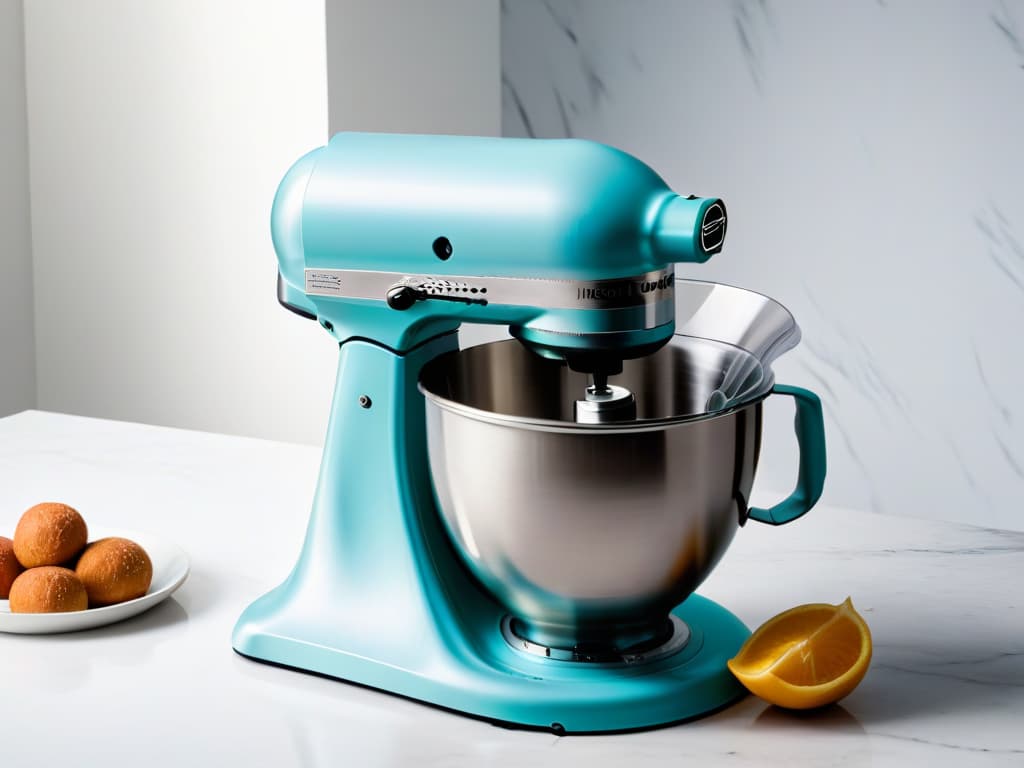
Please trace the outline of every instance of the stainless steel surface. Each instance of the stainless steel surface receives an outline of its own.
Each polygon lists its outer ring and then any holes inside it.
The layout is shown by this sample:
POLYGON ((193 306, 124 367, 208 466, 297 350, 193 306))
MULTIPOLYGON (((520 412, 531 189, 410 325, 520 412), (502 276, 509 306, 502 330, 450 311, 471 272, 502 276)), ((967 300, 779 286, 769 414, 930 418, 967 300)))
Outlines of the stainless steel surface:
POLYGON ((665 640, 657 641, 647 649, 621 649, 607 646, 603 644, 598 648, 586 649, 579 647, 562 649, 541 645, 531 641, 516 632, 515 619, 507 614, 501 622, 502 635, 510 647, 522 652, 555 660, 578 663, 595 664, 606 666, 629 666, 652 662, 669 657, 684 648, 690 640, 691 634, 689 627, 675 615, 670 616, 666 624, 665 640))
POLYGON ((571 408, 587 377, 531 353, 514 340, 479 346, 438 358, 424 369, 420 388, 426 393, 429 459, 439 510, 458 552, 482 584, 523 624, 523 635, 537 645, 563 649, 598 644, 626 647, 656 637, 671 609, 696 589, 722 556, 744 516, 757 462, 761 427, 761 400, 711 417, 702 410, 741 350, 719 343, 677 338, 653 356, 625 363, 623 374, 612 378, 635 394, 640 421, 618 425, 575 425, 571 408))
POLYGON ((664 347, 650 356, 623 361, 623 373, 610 377, 609 383, 631 391, 636 401, 636 420, 631 424, 577 424, 574 414, 575 403, 590 383, 587 374, 570 370, 565 364, 540 357, 515 340, 500 341, 453 352, 426 365, 419 384, 427 399, 447 409, 481 420, 546 430, 589 431, 603 429, 639 431, 677 422, 704 419, 716 411, 757 400, 769 392, 773 381, 771 371, 763 368, 758 360, 743 350, 717 341, 676 336, 664 347))
POLYGON ((389 289, 399 285, 408 285, 428 290, 436 296, 480 296, 491 304, 559 309, 611 310, 632 307, 646 307, 649 324, 643 327, 655 327, 673 320, 674 267, 615 279, 586 281, 487 276, 467 276, 330 269, 305 269, 305 292, 310 295, 378 300, 383 301, 389 289))
POLYGON ((607 650, 656 641, 670 610, 692 592, 718 562, 744 518, 759 454, 762 401, 773 385, 772 361, 799 342, 800 330, 785 306, 755 292, 715 283, 675 281, 680 320, 671 343, 648 357, 624 361, 623 372, 608 382, 633 392, 636 402, 635 422, 580 424, 574 419, 574 406, 589 382, 586 375, 535 355, 514 340, 473 347, 438 358, 424 368, 419 385, 426 398, 429 457, 439 510, 457 550, 476 577, 521 623, 521 637, 538 646, 567 650, 603 644, 607 650))

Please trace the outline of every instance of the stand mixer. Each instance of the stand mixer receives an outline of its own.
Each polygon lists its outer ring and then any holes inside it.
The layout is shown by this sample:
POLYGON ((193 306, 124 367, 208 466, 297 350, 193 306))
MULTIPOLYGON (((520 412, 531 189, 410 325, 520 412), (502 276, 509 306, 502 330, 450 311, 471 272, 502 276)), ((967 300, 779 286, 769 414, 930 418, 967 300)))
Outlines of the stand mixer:
POLYGON ((770 363, 799 340, 799 329, 782 305, 748 290, 675 278, 674 263, 705 261, 722 248, 728 222, 721 199, 677 196, 649 167, 621 151, 587 141, 342 133, 288 170, 274 201, 271 230, 279 260, 278 298, 285 307, 319 322, 340 344, 339 369, 316 497, 299 561, 284 583, 246 608, 233 633, 234 650, 254 659, 346 680, 504 724, 563 733, 631 730, 685 720, 722 708, 744 694, 725 665, 750 633, 728 610, 693 593, 748 518, 778 525, 800 516, 818 501, 825 473, 821 404, 811 392, 775 385, 770 363), (769 510, 747 506, 760 444, 762 401, 773 392, 795 397, 801 457, 797 489, 769 510), (506 325, 514 338, 459 351, 456 330, 464 322, 506 325))

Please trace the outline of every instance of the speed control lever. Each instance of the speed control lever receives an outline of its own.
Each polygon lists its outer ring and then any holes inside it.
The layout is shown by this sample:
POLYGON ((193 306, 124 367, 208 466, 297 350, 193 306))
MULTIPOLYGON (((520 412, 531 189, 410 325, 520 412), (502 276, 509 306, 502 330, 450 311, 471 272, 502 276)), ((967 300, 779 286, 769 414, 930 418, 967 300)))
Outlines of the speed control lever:
POLYGON ((434 300, 485 306, 489 303, 483 298, 437 292, 428 290, 419 285, 402 283, 392 286, 387 292, 385 298, 386 302, 390 308, 401 311, 411 308, 417 301, 434 300))

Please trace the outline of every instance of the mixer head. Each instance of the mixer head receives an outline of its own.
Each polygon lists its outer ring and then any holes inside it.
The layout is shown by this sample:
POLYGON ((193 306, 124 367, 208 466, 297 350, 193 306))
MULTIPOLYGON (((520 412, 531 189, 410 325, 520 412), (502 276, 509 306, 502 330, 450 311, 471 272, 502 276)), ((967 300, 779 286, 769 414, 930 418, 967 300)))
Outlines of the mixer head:
POLYGON ((273 237, 279 260, 279 298, 286 307, 317 320, 340 340, 364 337, 401 352, 466 322, 505 324, 516 338, 539 355, 567 362, 574 370, 594 374, 592 400, 599 404, 608 400, 607 377, 620 373, 623 361, 653 353, 671 338, 675 323, 674 263, 704 261, 721 250, 726 230, 726 211, 721 199, 677 196, 650 167, 617 149, 586 141, 342 133, 294 164, 279 187, 272 215, 273 237))

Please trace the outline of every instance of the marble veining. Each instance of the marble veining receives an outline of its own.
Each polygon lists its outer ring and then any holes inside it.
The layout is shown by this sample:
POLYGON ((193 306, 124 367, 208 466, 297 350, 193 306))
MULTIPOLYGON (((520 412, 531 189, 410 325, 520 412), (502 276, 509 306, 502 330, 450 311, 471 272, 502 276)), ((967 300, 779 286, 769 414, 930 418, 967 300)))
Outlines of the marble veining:
POLYGON ((768 0, 733 0, 733 18, 737 39, 756 89, 761 89, 765 27, 771 22, 768 0))
POLYGON ((992 22, 999 31, 1019 61, 1019 66, 1024 70, 1024 45, 1014 17, 1004 0, 1001 0, 991 15, 992 22))
MULTIPOLYGON (((505 4, 502 29, 503 129, 507 135, 589 138, 622 147, 646 161, 680 192, 720 194, 733 214, 725 253, 703 266, 679 268, 680 274, 747 286, 773 296, 792 309, 804 332, 802 345, 777 363, 777 379, 815 387, 825 403, 830 447, 827 500, 891 514, 975 522, 1024 530, 1024 420, 1014 414, 1024 366, 1016 331, 1024 326, 1024 204, 1019 191, 1024 172, 1023 36, 1020 4, 997 0, 936 4, 920 0, 831 4, 764 0, 586 3, 569 0, 524 0, 505 4)), ((790 411, 770 400, 759 486, 781 490, 793 483, 793 447, 778 448, 790 411)))
POLYGON ((976 343, 972 340, 971 345, 971 349, 975 362, 979 379, 993 406, 1003 421, 1008 424, 1012 424, 1013 420, 1013 415, 1009 406, 1002 401, 1001 397, 992 387, 985 372, 985 369, 976 343))
POLYGON ((804 343, 808 353, 819 362, 850 382, 864 398, 870 400, 878 407, 885 405, 890 406, 900 415, 905 415, 909 400, 876 362, 868 345, 849 330, 830 312, 824 308, 809 285, 805 281, 804 288, 806 299, 818 314, 822 323, 830 325, 832 333, 843 341, 843 345, 829 347, 817 338, 806 339, 804 343))
POLYGON ((880 737, 897 740, 944 749, 994 755, 1013 755, 1024 754, 1024 750, 1018 749, 992 749, 984 747, 979 747, 950 743, 945 741, 931 740, 918 737, 912 737, 886 733, 877 733, 880 737))
POLYGON ((562 124, 564 138, 572 138, 574 135, 563 97, 557 88, 553 88, 553 92, 558 110, 559 117, 562 124))
POLYGON ((570 25, 560 17, 553 7, 549 0, 541 0, 544 6, 551 16, 555 24, 568 39, 573 46, 578 45, 578 38, 570 25))
POLYGON ((533 138, 537 137, 530 120, 529 116, 515 87, 509 79, 503 75, 502 80, 503 104, 507 101, 511 103, 521 123, 523 131, 527 137, 533 138))
POLYGON ((988 244, 988 254, 996 268, 1018 288, 1024 291, 1024 248, 1011 230, 1008 222, 997 207, 993 205, 990 210, 990 217, 980 215, 975 218, 976 225, 988 244))

